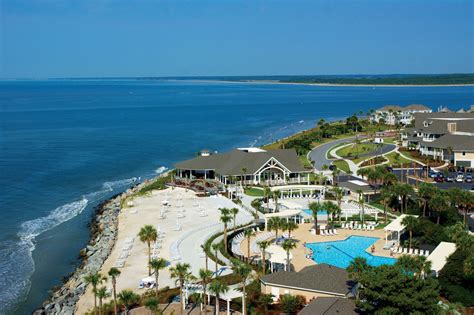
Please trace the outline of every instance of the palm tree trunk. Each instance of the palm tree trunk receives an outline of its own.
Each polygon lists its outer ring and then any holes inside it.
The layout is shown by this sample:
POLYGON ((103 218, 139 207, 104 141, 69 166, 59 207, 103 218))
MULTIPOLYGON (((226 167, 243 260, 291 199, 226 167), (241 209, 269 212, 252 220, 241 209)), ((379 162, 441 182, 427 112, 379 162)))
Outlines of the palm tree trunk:
POLYGON ((250 236, 247 240, 247 261, 250 262, 250 236))
POLYGON ((183 284, 184 286, 183 280, 180 280, 180 313, 181 315, 183 314, 183 310, 185 306, 184 304, 183 293, 183 284))
POLYGON ((245 315, 246 313, 246 284, 244 279, 242 287, 243 288, 242 305, 242 315, 245 315))
POLYGON ((102 298, 100 298, 99 301, 99 315, 103 314, 102 313, 102 298))
POLYGON ((289 251, 287 251, 287 271, 290 271, 290 264, 289 251))
POLYGON ((215 277, 217 278, 218 267, 217 256, 217 250, 215 250, 215 277))
POLYGON ((206 290, 207 292, 206 288, 207 286, 204 282, 203 287, 203 299, 204 309, 204 313, 207 314, 207 297, 206 290))
POLYGON ((113 291, 114 307, 114 315, 117 315, 118 312, 117 309, 116 292, 116 282, 114 278, 113 283, 113 291))
POLYGON ((158 279, 159 273, 158 275, 158 270, 156 270, 155 273, 155 280, 156 284, 155 282, 156 295, 156 299, 158 299, 158 295, 159 291, 158 286, 158 279))
POLYGON ((97 297, 95 291, 96 293, 96 287, 93 287, 94 301, 94 313, 97 314, 97 297))
POLYGON ((426 209, 427 202, 425 200, 423 203, 423 217, 425 217, 426 209))
POLYGON ((409 247, 411 250, 412 246, 412 230, 410 230, 409 233, 410 240, 409 241, 409 247))
POLYGON ((216 303, 215 308, 215 314, 218 315, 219 315, 219 296, 217 293, 215 297, 216 300, 215 305, 216 303))
POLYGON ((208 269, 208 255, 206 251, 205 252, 205 266, 206 272, 208 269))
POLYGON ((262 271, 265 276, 266 270, 266 258, 265 251, 263 248, 262 267, 262 271))
POLYGON ((149 240, 148 243, 148 273, 150 277, 151 273, 151 268, 150 264, 151 260, 151 245, 149 240))

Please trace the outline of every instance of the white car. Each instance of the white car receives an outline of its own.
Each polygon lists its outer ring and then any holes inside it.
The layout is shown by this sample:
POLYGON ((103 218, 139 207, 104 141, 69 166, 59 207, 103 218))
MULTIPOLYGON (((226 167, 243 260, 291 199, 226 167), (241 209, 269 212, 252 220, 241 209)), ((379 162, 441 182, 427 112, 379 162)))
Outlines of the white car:
POLYGON ((456 182, 463 182, 464 180, 464 175, 462 174, 458 174, 456 178, 456 182))

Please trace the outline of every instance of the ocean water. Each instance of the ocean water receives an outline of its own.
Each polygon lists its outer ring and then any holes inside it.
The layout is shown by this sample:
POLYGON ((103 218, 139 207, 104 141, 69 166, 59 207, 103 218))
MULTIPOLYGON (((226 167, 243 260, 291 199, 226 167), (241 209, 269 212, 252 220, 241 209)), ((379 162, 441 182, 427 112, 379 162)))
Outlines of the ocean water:
POLYGON ((179 81, 141 81, 0 81, 0 223, 0 313, 26 314, 32 311, 47 297, 51 288, 61 284, 61 279, 73 271, 78 262, 78 252, 87 243, 89 235, 88 226, 95 206, 105 198, 125 190, 139 178, 151 177, 173 166, 174 162, 192 157, 201 148, 223 151, 236 146, 259 145, 312 126, 320 118, 335 119, 387 104, 401 104, 420 103, 434 107, 446 105, 457 108, 474 104, 474 87, 321 87, 298 85, 253 84, 179 81))

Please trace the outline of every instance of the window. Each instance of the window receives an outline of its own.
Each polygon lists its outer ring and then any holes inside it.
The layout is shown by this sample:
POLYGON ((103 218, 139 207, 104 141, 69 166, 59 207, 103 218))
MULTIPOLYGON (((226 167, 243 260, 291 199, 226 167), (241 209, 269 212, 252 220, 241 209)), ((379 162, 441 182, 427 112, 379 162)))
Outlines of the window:
POLYGON ((464 152, 462 152, 462 155, 465 156, 467 154, 464 152))

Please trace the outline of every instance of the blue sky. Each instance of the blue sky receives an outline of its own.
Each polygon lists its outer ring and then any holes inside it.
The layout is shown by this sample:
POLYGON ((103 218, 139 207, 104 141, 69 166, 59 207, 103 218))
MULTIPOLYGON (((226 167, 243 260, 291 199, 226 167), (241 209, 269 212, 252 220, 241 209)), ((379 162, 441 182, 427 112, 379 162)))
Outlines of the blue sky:
POLYGON ((110 0, 1 0, 0 77, 9 78, 28 77, 149 76, 243 75, 296 74, 341 74, 444 73, 474 72, 474 1, 437 0, 415 1, 354 0, 350 1, 243 1, 221 0, 210 1, 110 0))

